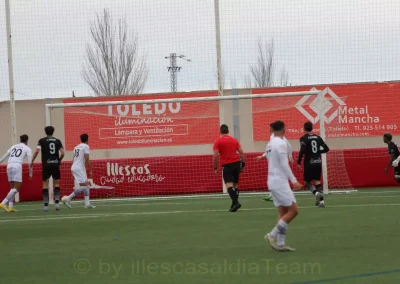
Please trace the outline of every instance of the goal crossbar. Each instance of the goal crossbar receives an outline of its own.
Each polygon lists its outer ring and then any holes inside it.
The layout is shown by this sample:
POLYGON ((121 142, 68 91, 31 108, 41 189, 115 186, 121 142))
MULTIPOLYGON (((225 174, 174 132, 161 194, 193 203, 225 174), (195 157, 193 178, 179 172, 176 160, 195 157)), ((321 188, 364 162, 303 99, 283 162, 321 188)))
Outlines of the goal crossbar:
POLYGON ((46 109, 57 108, 77 107, 92 106, 124 105, 141 104, 169 103, 178 102, 193 102, 216 101, 230 100, 251 99, 261 98, 278 97, 282 97, 301 96, 312 95, 316 96, 323 92, 321 91, 306 91, 302 92, 295 92, 279 93, 257 94, 234 95, 224 96, 182 98, 158 99, 138 100, 116 101, 88 102, 80 103, 63 103, 47 104, 45 105, 46 109))

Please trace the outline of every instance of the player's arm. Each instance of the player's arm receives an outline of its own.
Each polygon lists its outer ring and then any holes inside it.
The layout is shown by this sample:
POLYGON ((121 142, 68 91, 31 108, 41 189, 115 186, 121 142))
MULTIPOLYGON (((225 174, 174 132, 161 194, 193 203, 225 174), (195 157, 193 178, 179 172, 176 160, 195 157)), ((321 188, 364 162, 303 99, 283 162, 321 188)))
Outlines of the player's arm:
POLYGON ((298 166, 300 166, 306 149, 306 144, 301 137, 300 142, 300 150, 297 163, 298 163, 298 166))
POLYGON ((59 161, 61 164, 61 162, 65 156, 65 150, 64 150, 62 142, 60 140, 59 144, 60 142, 60 149, 59 147, 60 157, 59 161))
POLYGON ((213 153, 213 167, 214 171, 217 171, 218 169, 218 162, 219 152, 218 150, 214 150, 213 153))
POLYGON ((323 149, 321 151, 322 154, 328 153, 330 149, 329 148, 327 144, 325 142, 321 137, 319 137, 320 141, 320 144, 323 149))
POLYGON ((32 152, 30 148, 28 148, 27 153, 27 157, 29 168, 29 176, 31 179, 33 175, 33 171, 32 162, 33 164, 32 152))
POLYGON ((215 173, 217 174, 218 172, 218 166, 219 150, 219 144, 217 139, 214 143, 213 148, 213 168, 215 173))
POLYGON ((280 162, 281 169, 286 177, 291 181, 293 185, 295 190, 301 189, 301 185, 297 182, 297 180, 292 171, 289 165, 288 154, 287 150, 287 146, 281 145, 278 151, 280 156, 279 160, 280 162))
POLYGON ((245 166, 245 157, 244 152, 238 140, 237 142, 236 140, 237 144, 237 152, 239 153, 240 163, 240 167, 242 171, 245 166))
POLYGON ((240 158, 240 165, 242 171, 245 166, 245 157, 244 152, 241 146, 240 145, 239 143, 239 148, 237 150, 239 154, 240 158))
POLYGON ((0 158, 0 164, 6 159, 10 156, 11 152, 11 147, 5 154, 4 156, 0 158))
POLYGON ((89 155, 89 147, 86 148, 88 149, 85 149, 84 157, 85 161, 85 166, 87 170, 89 173, 89 177, 92 178, 92 169, 90 160, 89 155))
POLYGON ((39 153, 41 150, 41 140, 39 140, 39 141, 36 148, 35 152, 34 152, 32 160, 30 164, 34 164, 33 163, 37 157, 39 153))
POLYGON ((393 160, 394 162, 396 159, 394 154, 390 154, 390 159, 388 164, 386 168, 385 167, 385 172, 387 172, 390 167, 392 167, 393 160))

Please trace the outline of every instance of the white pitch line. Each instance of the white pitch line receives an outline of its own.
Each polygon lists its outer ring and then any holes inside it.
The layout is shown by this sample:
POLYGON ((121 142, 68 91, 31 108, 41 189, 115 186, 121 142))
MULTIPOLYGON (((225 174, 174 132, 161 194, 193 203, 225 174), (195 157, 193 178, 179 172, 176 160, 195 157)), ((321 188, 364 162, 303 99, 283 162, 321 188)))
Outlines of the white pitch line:
MULTIPOLYGON (((178 214, 197 213, 215 213, 224 212, 230 214, 227 210, 217 209, 208 209, 206 210, 189 210, 167 211, 140 212, 111 213, 91 214, 82 214, 70 216, 44 217, 39 215, 35 216, 24 216, 24 218, 5 219, 1 220, 0 218, 0 223, 17 222, 37 221, 58 220, 76 219, 95 218, 115 217, 122 216, 130 216, 153 215, 178 214)), ((336 205, 327 207, 328 209, 333 208, 361 207, 369 207, 392 206, 399 206, 400 203, 392 203, 388 204, 366 204, 344 205, 336 205)), ((277 209, 274 207, 266 208, 262 207, 260 208, 241 209, 241 211, 252 211, 273 210, 277 209)), ((315 209, 315 206, 306 206, 304 207, 300 207, 300 209, 315 209)))
MULTIPOLYGON (((121 201, 117 202, 113 201, 112 204, 101 204, 100 207, 111 207, 134 206, 150 206, 157 205, 155 206, 164 205, 190 205, 194 204, 208 203, 207 199, 201 199, 204 201, 194 200, 187 202, 164 202, 160 200, 144 203, 140 202, 136 203, 134 199, 130 201, 125 199, 121 199, 121 201)), ((41 209, 41 205, 39 204, 24 204, 26 205, 21 204, 19 211, 23 212, 28 211, 37 211, 41 209), (31 209, 24 209, 26 208, 33 208, 31 209)), ((365 199, 372 198, 371 196, 359 196, 352 194, 344 195, 340 198, 353 199, 365 199)), ((400 197, 400 191, 398 195, 389 195, 373 196, 373 198, 388 198, 393 197, 393 198, 400 197)), ((305 196, 297 196, 297 199, 302 200, 312 200, 316 198, 310 194, 311 195, 305 196)), ((107 201, 92 200, 92 203, 106 203, 107 201)), ((83 201, 73 201, 72 204, 83 204, 83 201)), ((241 198, 251 198, 255 199, 255 196, 241 196, 241 198)), ((223 198, 227 198, 225 195, 223 198)), ((339 200, 336 197, 335 200, 339 200)), ((329 197, 326 198, 329 200, 329 197)))

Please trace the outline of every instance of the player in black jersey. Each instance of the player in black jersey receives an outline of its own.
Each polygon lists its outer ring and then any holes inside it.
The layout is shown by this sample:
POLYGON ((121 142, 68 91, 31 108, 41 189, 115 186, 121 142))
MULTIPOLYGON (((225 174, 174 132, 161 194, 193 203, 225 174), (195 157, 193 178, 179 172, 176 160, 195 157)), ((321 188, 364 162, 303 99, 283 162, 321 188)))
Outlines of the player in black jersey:
POLYGON ((35 154, 34 152, 32 164, 41 151, 42 159, 42 174, 43 188, 42 192, 44 205, 44 211, 48 212, 49 194, 49 178, 52 177, 54 182, 53 184, 54 188, 54 194, 56 210, 59 211, 60 191, 59 183, 60 179, 60 164, 65 155, 63 145, 61 141, 53 136, 54 132, 54 127, 50 126, 45 127, 45 132, 47 136, 39 140, 35 154))
POLYGON ((321 184, 322 163, 321 154, 327 153, 330 149, 328 147, 321 137, 313 133, 312 134, 313 126, 311 122, 306 122, 304 125, 304 130, 305 134, 300 139, 300 151, 298 159, 298 165, 301 169, 301 162, 304 155, 304 180, 306 184, 307 189, 315 195, 316 199, 316 206, 325 207, 323 193, 323 187, 321 184))
POLYGON ((383 136, 383 140, 388 146, 388 150, 390 157, 389 163, 385 169, 385 173, 387 173, 389 168, 393 166, 394 166, 394 177, 396 181, 400 183, 400 166, 399 168, 397 159, 399 158, 400 154, 397 144, 392 141, 392 135, 389 133, 385 133, 383 136))

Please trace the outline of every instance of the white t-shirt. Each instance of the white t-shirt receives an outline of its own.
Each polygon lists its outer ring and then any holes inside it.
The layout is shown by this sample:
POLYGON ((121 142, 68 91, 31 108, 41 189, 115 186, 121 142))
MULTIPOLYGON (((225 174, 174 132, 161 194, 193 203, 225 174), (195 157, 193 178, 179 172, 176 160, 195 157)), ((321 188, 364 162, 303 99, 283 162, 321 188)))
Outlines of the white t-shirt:
POLYGON ((0 160, 0 163, 4 161, 6 158, 10 158, 8 160, 8 164, 13 164, 15 163, 22 164, 26 156, 29 164, 32 162, 32 152, 30 148, 22 142, 11 147, 6 153, 0 160))
POLYGON ((90 150, 89 146, 87 144, 83 143, 81 143, 74 148, 74 156, 73 161, 72 168, 79 169, 85 169, 85 154, 89 154, 90 150))
MULTIPOLYGON (((291 145, 285 137, 283 137, 283 139, 287 145, 288 149, 288 154, 289 158, 292 158, 292 147, 291 145)), ((266 148, 266 152, 265 150, 264 156, 268 159, 269 159, 269 155, 270 151, 269 152, 270 147, 270 143, 268 141, 266 148)), ((270 137, 270 142, 271 140, 274 136, 274 135, 273 133, 270 137)))
POLYGON ((268 184, 269 188, 276 187, 280 187, 288 184, 288 178, 293 183, 297 181, 292 171, 289 166, 288 159, 288 147, 286 142, 282 138, 276 137, 272 137, 269 143, 270 149, 270 153, 268 163, 268 184))

